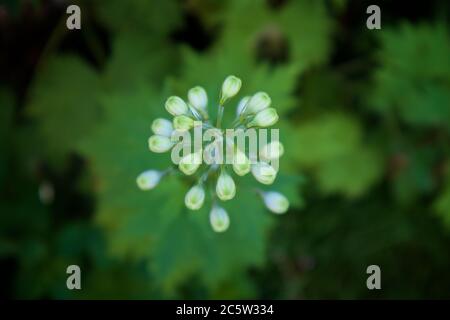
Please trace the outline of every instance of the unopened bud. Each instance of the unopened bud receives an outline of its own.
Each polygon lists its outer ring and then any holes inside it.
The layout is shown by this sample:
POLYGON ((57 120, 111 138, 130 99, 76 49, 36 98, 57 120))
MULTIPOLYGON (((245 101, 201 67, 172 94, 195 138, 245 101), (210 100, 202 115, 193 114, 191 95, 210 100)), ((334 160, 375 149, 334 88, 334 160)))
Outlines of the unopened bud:
POLYGON ((275 169, 272 166, 265 162, 259 162, 253 165, 251 170, 253 175, 257 181, 263 184, 267 185, 272 184, 276 177, 277 173, 275 169))
POLYGON ((220 103, 223 104, 230 98, 236 95, 239 91, 241 87, 242 83, 240 79, 236 77, 231 75, 226 78, 222 85, 222 89, 221 94, 220 103))
POLYGON ((181 131, 187 131, 191 129, 194 125, 194 119, 184 115, 182 115, 174 117, 173 121, 173 125, 176 130, 181 131))
POLYGON ((197 210, 201 208, 204 202, 205 198, 205 193, 204 188, 200 185, 195 185, 188 191, 185 197, 185 203, 186 207, 192 210, 197 210))
POLYGON ((206 111, 207 107, 208 101, 207 93, 203 87, 197 86, 198 87, 191 88, 188 92, 188 98, 189 102, 192 106, 198 110, 202 110, 206 111))
POLYGON ((270 126, 274 124, 278 121, 278 115, 275 109, 273 108, 267 108, 257 113, 253 119, 247 124, 247 127, 266 127, 270 126))
POLYGON ((173 129, 172 122, 166 119, 162 118, 158 118, 153 121, 151 128, 153 132, 157 135, 160 135, 170 137, 173 131, 173 129))
POLYGON ((174 116, 182 115, 187 114, 189 109, 187 105, 180 97, 176 96, 172 96, 167 99, 167 100, 165 104, 165 107, 168 112, 174 116))
POLYGON ((147 170, 139 175, 136 180, 138 187, 142 190, 148 190, 152 189, 157 186, 162 176, 163 175, 161 171, 153 170, 147 170))
POLYGON ((244 111, 245 114, 256 114, 261 111, 269 107, 271 103, 271 99, 267 93, 263 92, 258 92, 252 96, 247 105, 247 106, 244 111))
POLYGON ((231 200, 235 196, 236 192, 236 187, 234 181, 231 176, 224 171, 222 171, 222 172, 219 176, 216 186, 216 192, 219 199, 223 201, 231 200))
POLYGON ((236 115, 239 116, 240 116, 247 104, 251 97, 249 96, 245 96, 247 97, 242 98, 238 104, 236 111, 236 115))
POLYGON ((173 145, 173 143, 170 139, 169 137, 165 136, 158 135, 154 135, 149 138, 148 142, 149 148, 152 152, 159 153, 163 153, 171 149, 173 145))
POLYGON ((223 232, 227 230, 229 226, 230 222, 229 217, 226 211, 222 208, 218 206, 214 206, 211 211, 210 214, 210 223, 212 227, 215 232, 223 232))
POLYGON ((187 175, 191 175, 194 174, 199 167, 201 163, 201 154, 199 153, 192 153, 185 156, 180 160, 179 164, 179 168, 183 173, 187 175))
POLYGON ((263 146, 260 151, 260 157, 264 160, 272 160, 280 158, 284 153, 284 148, 281 142, 277 141, 274 141, 270 143, 263 146))
POLYGON ((233 169, 236 174, 240 176, 243 176, 247 174, 251 169, 251 164, 249 159, 244 152, 243 152, 238 149, 236 149, 235 153, 235 157, 233 163, 233 169))
POLYGON ((279 214, 285 213, 288 210, 289 206, 289 202, 287 198, 285 196, 278 192, 272 191, 268 191, 270 192, 263 192, 262 195, 263 200, 265 205, 268 209, 274 213, 279 214))

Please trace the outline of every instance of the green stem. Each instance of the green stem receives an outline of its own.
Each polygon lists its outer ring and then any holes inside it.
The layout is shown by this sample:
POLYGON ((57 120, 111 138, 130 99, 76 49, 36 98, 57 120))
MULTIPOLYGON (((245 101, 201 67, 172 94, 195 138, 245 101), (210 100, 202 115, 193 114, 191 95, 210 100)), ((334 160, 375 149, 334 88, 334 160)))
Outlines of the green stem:
POLYGON ((234 129, 241 127, 239 126, 244 126, 245 129, 245 127, 246 122, 253 116, 251 115, 247 115, 243 116, 241 115, 240 117, 233 122, 234 126, 233 125, 234 129))
POLYGON ((208 121, 209 120, 209 116, 208 113, 203 110, 198 110, 205 121, 208 121))
POLYGON ((218 108, 218 112, 217 119, 216 127, 219 129, 221 128, 221 124, 224 111, 224 109, 223 105, 219 104, 218 108))
POLYGON ((233 121, 232 126, 234 128, 240 124, 241 120, 241 118, 239 117, 237 118, 233 121))
POLYGON ((213 167, 211 166, 209 166, 202 175, 199 180, 200 185, 201 184, 205 183, 208 178, 209 175, 213 169, 213 167))

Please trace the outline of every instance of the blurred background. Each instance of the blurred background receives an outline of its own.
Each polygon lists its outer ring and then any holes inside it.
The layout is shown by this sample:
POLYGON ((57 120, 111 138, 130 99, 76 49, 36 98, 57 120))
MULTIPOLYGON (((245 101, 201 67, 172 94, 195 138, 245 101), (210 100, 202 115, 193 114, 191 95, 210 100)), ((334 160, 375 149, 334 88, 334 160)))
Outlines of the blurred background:
POLYGON ((239 299, 363 299, 450 298, 450 42, 448 1, 266 0, 132 0, 76 1, 52 0, 0 1, 0 290, 1 298, 50 299, 239 299), (193 213, 183 207, 183 198, 190 184, 172 177, 147 193, 136 188, 135 177, 145 169, 165 169, 169 156, 149 153, 147 145, 152 119, 165 115, 164 100, 174 94, 184 97, 191 86, 205 86, 211 101, 216 101, 222 80, 231 73, 243 79, 242 96, 262 90, 268 92, 279 113, 280 138, 287 149, 280 165, 280 187, 292 202, 289 212, 282 216, 271 215, 255 197, 243 188, 227 207, 231 220, 230 230, 220 235, 210 229, 207 210, 193 213), (79 264, 82 274, 82 290, 66 289, 66 266, 79 264), (381 7, 381 30, 366 29, 366 8, 373 3, 381 7), (381 266, 381 290, 366 289, 366 267, 373 264, 381 266), (81 9, 81 30, 66 29, 67 5, 76 3, 81 9))

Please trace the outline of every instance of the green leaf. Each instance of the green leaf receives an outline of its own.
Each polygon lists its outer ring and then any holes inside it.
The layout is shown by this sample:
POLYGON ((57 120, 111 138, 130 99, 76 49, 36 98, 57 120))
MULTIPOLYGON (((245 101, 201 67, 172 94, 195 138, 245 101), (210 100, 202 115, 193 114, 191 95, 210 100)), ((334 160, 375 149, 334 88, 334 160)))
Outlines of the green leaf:
POLYGON ((100 1, 96 0, 97 3, 102 3, 95 6, 98 10, 100 17, 109 28, 115 31, 128 31, 146 33, 150 36, 161 35, 165 35, 172 31, 181 21, 181 13, 178 1, 170 0, 154 0, 150 1, 144 0, 126 0, 128 1, 116 0, 100 1))
POLYGON ((330 44, 330 38, 332 26, 331 21, 326 12, 323 1, 290 1, 277 10, 271 10, 265 0, 237 0, 228 2, 228 7, 224 12, 224 26, 223 37, 220 43, 225 49, 237 51, 239 55, 254 58, 260 53, 266 51, 268 55, 276 56, 282 54, 281 50, 288 50, 287 54, 290 61, 298 66, 302 70, 327 60, 330 44))
POLYGON ((100 86, 99 75, 81 59, 70 55, 52 57, 43 67, 33 83, 27 109, 28 114, 38 122, 40 135, 45 143, 40 151, 45 152, 55 158, 60 158, 68 152, 74 151, 81 138, 89 135, 92 129, 99 121, 101 116, 97 98, 100 86))
POLYGON ((341 193, 349 197, 355 197, 363 195, 383 175, 383 161, 379 151, 373 148, 362 144, 362 137, 361 126, 356 119, 343 113, 330 113, 306 120, 300 123, 294 134, 295 148, 296 152, 294 156, 302 168, 311 170, 321 191, 326 194, 333 193, 341 193))
POLYGON ((98 101, 100 96, 108 92, 133 91, 136 86, 150 85, 154 83, 161 85, 161 80, 166 72, 176 66, 176 51, 169 45, 162 40, 140 33, 130 33, 124 32, 116 35, 113 47, 111 59, 106 66, 103 73, 99 74, 82 60, 74 56, 62 55, 51 58, 43 68, 34 81, 28 105, 26 110, 32 118, 38 121, 40 135, 46 149, 40 150, 55 159, 59 159, 69 152, 76 150, 78 142, 85 136, 89 136, 92 128, 102 121, 103 112, 98 101))
POLYGON ((136 86, 141 85, 154 83, 160 85, 162 80, 167 72, 177 67, 177 50, 166 41, 157 37, 152 33, 126 32, 120 32, 114 38, 112 54, 105 71, 102 75, 102 85, 104 90, 113 92, 130 90, 133 91, 136 86))
POLYGON ((429 195, 435 190, 436 184, 436 177, 433 168, 439 162, 440 156, 440 150, 431 145, 419 146, 415 144, 410 145, 406 144, 403 148, 403 151, 396 156, 401 165, 394 171, 395 175, 395 179, 391 185, 394 194, 399 202, 404 204, 417 202, 420 197, 428 194, 429 195))
MULTIPOLYGON (((181 283, 193 275, 198 276, 205 285, 212 289, 217 288, 237 272, 242 272, 250 266, 258 266, 263 262, 266 243, 265 235, 273 219, 271 213, 264 209, 261 199, 254 196, 251 188, 257 185, 253 178, 249 176, 242 183, 237 180, 238 194, 234 200, 221 204, 230 214, 231 225, 225 234, 214 234, 209 224, 209 211, 212 204, 208 201, 199 212, 190 212, 184 206, 184 196, 194 181, 176 175, 165 177, 154 190, 143 192, 137 188, 135 180, 139 173, 150 168, 162 170, 172 165, 168 154, 155 154, 148 151, 147 138, 151 135, 150 128, 152 120, 161 116, 169 118, 164 109, 165 96, 147 88, 137 88, 134 92, 108 95, 101 99, 105 117, 104 121, 84 143, 82 150, 89 159, 96 176, 98 191, 98 206, 97 221, 106 229, 112 254, 123 257, 129 256, 135 259, 148 259, 150 269, 155 276, 159 285, 169 294, 181 283)), ((195 83, 201 85, 212 83, 210 77, 195 83)), ((287 180, 284 184, 296 185, 297 181, 287 180)), ((294 198, 292 202, 297 205, 298 200, 294 198)), ((293 189, 288 186, 284 189, 293 189)))
POLYGON ((296 151, 296 158, 301 165, 307 168, 320 166, 323 162, 343 156, 350 153, 359 145, 361 138, 361 128, 357 120, 344 114, 338 113, 325 114, 313 119, 306 119, 297 126, 296 135, 294 140, 297 146, 296 151))
POLYGON ((435 211, 442 219, 446 227, 450 229, 450 182, 447 182, 445 187, 444 188, 444 189, 435 201, 433 205, 435 211))
POLYGON ((422 24, 414 26, 406 23, 395 29, 387 29, 380 34, 381 48, 379 55, 381 66, 376 72, 374 77, 375 83, 370 99, 371 106, 380 113, 387 116, 391 113, 397 113, 401 120, 410 125, 427 126, 441 126, 449 129, 450 117, 450 111, 448 107, 450 99, 450 49, 448 27, 442 23, 431 25, 422 24))
POLYGON ((325 194, 340 192, 349 197, 355 197, 363 195, 367 190, 370 187, 381 178, 383 171, 382 159, 377 150, 363 147, 360 147, 355 150, 347 154, 333 158, 325 160, 321 166, 317 173, 317 178, 320 189, 325 194))

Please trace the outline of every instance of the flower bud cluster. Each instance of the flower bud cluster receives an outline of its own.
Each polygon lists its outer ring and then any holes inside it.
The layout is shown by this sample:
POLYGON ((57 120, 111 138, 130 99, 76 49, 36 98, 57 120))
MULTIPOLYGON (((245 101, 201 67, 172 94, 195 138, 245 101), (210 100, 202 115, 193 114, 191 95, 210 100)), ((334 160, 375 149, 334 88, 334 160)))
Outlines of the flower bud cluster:
MULTIPOLYGON (((233 147, 234 156, 232 165, 219 164, 215 163, 207 165, 204 171, 198 175, 196 181, 189 189, 184 197, 185 205, 189 210, 200 210, 207 201, 207 195, 211 194, 211 207, 209 218, 212 229, 217 232, 222 232, 227 230, 230 224, 230 219, 227 212, 219 203, 231 200, 236 196, 237 188, 236 178, 251 173, 258 182, 265 185, 270 185, 276 180, 277 170, 269 163, 273 160, 280 158, 285 151, 280 141, 272 141, 262 147, 259 151, 259 160, 253 164, 244 151, 233 147), (233 179, 232 171, 238 176, 233 179)), ((208 106, 208 96, 204 88, 199 86, 191 88, 188 92, 186 101, 177 96, 170 96, 165 103, 165 109, 173 117, 172 121, 162 118, 155 119, 151 125, 152 135, 148 140, 149 149, 153 152, 158 153, 168 152, 175 144, 171 138, 174 132, 188 132, 200 123, 205 127, 217 130, 217 135, 222 137, 224 130, 220 127, 226 103, 240 92, 242 81, 235 76, 231 75, 224 80, 221 89, 215 127, 210 121, 208 106)), ((272 102, 270 96, 264 92, 258 92, 253 95, 244 97, 239 102, 236 109, 236 118, 233 123, 235 128, 262 128, 272 126, 277 122, 279 117, 275 108, 271 107, 272 102)), ((289 207, 289 200, 279 192, 256 190, 267 209, 276 214, 285 213, 289 207)), ((180 172, 187 176, 195 176, 197 172, 201 171, 203 154, 200 150, 183 156, 177 164, 180 172)), ((146 170, 138 176, 136 182, 140 190, 150 190, 156 187, 165 175, 174 172, 173 167, 163 171, 153 170, 146 170)), ((213 142, 203 148, 209 153, 214 153, 217 149, 213 142)))

